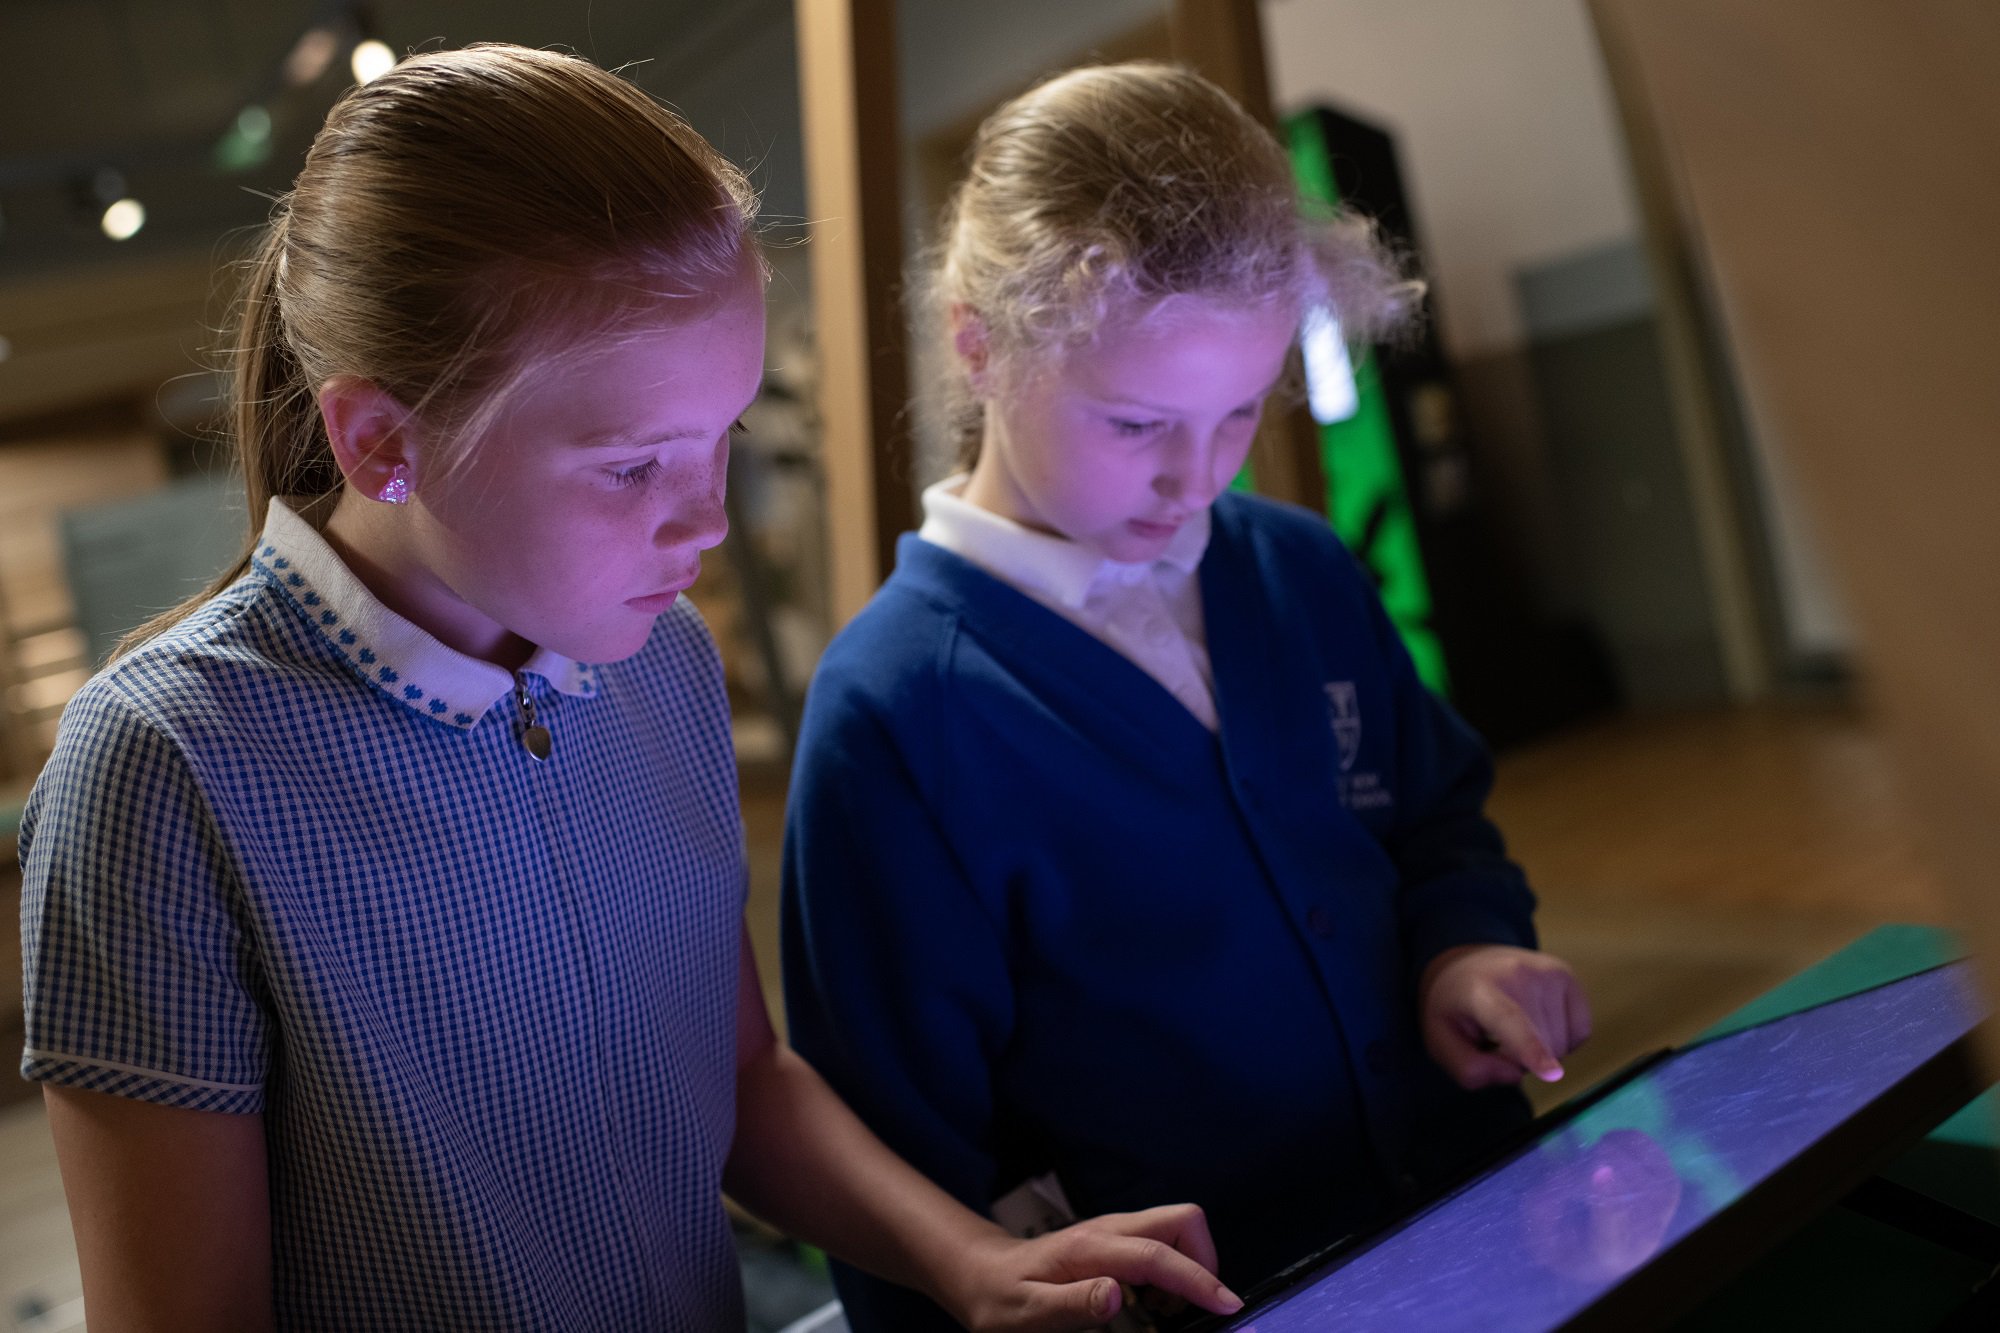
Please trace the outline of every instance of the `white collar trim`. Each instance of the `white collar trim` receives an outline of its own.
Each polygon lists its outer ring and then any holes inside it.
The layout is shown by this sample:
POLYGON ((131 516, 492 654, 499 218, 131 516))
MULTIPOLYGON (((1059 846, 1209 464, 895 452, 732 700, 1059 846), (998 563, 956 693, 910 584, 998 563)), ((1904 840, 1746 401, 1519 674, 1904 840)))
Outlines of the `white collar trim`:
MULTIPOLYGON (((466 732, 514 689, 514 675, 500 666, 456 651, 387 607, 349 570, 322 536, 282 498, 271 499, 264 529, 252 556, 252 565, 306 621, 368 684, 414 712, 466 732)), ((542 646, 520 670, 543 677, 560 693, 589 698, 597 693, 596 670, 542 646)))
POLYGON ((1035 531, 962 498, 968 474, 957 474, 926 488, 921 497, 925 520, 918 536, 966 558, 1024 590, 1035 592, 1062 606, 1080 610, 1101 579, 1126 580, 1163 564, 1186 574, 1197 568, 1210 538, 1210 515, 1206 507, 1189 517, 1155 561, 1143 566, 1110 561, 1068 539, 1035 531))

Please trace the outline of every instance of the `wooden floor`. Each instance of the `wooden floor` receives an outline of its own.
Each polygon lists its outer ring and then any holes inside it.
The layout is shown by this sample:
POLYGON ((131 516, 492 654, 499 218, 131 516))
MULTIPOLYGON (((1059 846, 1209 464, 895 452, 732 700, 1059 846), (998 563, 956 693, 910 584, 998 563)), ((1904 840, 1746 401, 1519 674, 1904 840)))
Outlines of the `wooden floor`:
POLYGON ((1884 921, 1942 922, 1941 899, 1900 827, 1884 750, 1865 717, 1846 707, 1817 703, 1712 714, 1620 719, 1503 756, 1491 810, 1540 895, 1543 946, 1569 960, 1582 978, 1595 1010, 1596 1036, 1572 1061, 1565 1085, 1532 1091, 1547 1104, 1638 1056, 1684 1038, 1771 986, 1884 921))

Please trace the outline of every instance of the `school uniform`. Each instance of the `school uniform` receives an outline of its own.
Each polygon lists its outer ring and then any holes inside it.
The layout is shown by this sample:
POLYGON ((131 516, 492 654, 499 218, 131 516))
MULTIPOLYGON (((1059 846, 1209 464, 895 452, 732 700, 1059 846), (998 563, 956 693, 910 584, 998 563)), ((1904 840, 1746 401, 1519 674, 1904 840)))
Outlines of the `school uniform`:
MULTIPOLYGON (((1184 529, 1148 576, 1066 573, 1053 553, 1017 583, 916 534, 901 539, 894 576, 826 652, 809 695, 791 796, 785 864, 784 965, 791 1040, 894 1149, 978 1211, 1025 1179, 1052 1170, 1080 1215, 1190 1200, 1206 1208, 1228 1282, 1246 1286, 1336 1236, 1379 1220, 1526 1117, 1518 1090, 1463 1094, 1429 1061, 1419 1038, 1414 982, 1429 959, 1461 943, 1533 945, 1532 896, 1482 811, 1491 767, 1479 740, 1419 680, 1364 575, 1320 518, 1251 496, 1224 495, 1204 531, 1184 529)), ((844 1269, 839 1284, 856 1329, 949 1326, 929 1303, 844 1269)))
POLYGON ((632 659, 591 667, 542 650, 516 674, 453 651, 376 601, 305 521, 275 502, 248 573, 189 618, 94 677, 65 712, 55 753, 31 796, 21 836, 28 1078, 194 1109, 263 1115, 268 1146, 274 1301, 282 1329, 713 1329, 743 1326, 740 1282, 719 1184, 734 1132, 735 1006, 745 868, 724 694, 714 647, 694 610, 677 603, 632 659), (551 739, 545 761, 526 746, 528 709, 551 739))

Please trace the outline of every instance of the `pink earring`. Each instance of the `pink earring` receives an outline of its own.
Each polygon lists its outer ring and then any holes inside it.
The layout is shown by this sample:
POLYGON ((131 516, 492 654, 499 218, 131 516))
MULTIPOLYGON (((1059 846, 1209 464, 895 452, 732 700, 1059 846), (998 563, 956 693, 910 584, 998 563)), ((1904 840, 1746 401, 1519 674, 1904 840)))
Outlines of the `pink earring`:
POLYGON ((406 504, 409 497, 409 482, 407 465, 398 463, 393 468, 390 478, 381 488, 377 497, 381 502, 394 505, 406 504))

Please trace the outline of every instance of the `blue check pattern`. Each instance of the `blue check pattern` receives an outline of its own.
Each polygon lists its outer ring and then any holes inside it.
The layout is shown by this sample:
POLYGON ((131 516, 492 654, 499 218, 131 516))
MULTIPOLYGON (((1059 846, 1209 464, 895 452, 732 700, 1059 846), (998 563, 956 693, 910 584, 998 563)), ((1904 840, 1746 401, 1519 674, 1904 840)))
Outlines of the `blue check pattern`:
POLYGON ((184 623, 98 674, 73 701, 22 825, 26 1078, 184 1107, 264 1116, 269 1148, 276 1313, 292 1329, 741 1329, 741 1291, 719 1183, 733 1134, 735 997, 745 866, 724 692, 715 648, 695 611, 676 604, 633 659, 591 668, 539 653, 520 676, 555 744, 545 764, 521 747, 512 676, 400 629, 296 516, 274 509, 250 572, 184 623))

